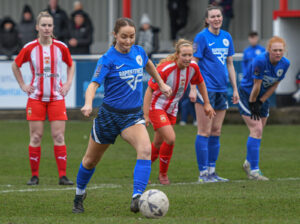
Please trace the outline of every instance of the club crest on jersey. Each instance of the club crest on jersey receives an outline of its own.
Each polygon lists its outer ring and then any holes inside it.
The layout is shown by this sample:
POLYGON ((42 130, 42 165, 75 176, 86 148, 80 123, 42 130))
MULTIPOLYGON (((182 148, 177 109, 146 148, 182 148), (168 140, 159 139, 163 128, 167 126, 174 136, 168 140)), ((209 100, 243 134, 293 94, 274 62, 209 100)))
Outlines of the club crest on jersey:
POLYGON ((256 55, 258 55, 262 52, 261 51, 260 49, 256 49, 255 52, 256 55))
POLYGON ((50 57, 49 56, 45 56, 44 59, 44 63, 46 64, 50 64, 50 57))
POLYGON ((228 47, 229 45, 229 40, 225 38, 224 40, 223 38, 223 42, 224 46, 228 47))
POLYGON ((136 58, 137 63, 141 66, 143 65, 143 61, 141 56, 139 54, 136 58))
POLYGON ((281 77, 283 74, 283 69, 278 69, 276 75, 278 76, 276 77, 281 77))

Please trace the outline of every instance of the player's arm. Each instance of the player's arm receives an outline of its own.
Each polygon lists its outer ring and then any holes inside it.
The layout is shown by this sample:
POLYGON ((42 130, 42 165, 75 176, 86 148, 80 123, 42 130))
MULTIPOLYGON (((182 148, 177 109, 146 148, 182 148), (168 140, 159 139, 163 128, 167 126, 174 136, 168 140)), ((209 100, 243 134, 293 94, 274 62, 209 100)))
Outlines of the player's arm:
POLYGON ((258 96, 261 88, 262 80, 260 79, 254 79, 254 82, 252 90, 249 98, 249 102, 256 102, 258 96))
POLYGON ((276 82, 270 87, 268 89, 260 98, 259 100, 263 103, 274 93, 278 86, 280 82, 278 82, 280 81, 276 82))
POLYGON ((72 65, 67 67, 67 78, 66 83, 64 83, 60 91, 63 96, 66 96, 71 87, 73 78, 74 76, 75 66, 73 61, 72 65))
POLYGON ((172 88, 167 85, 166 85, 158 73, 154 65, 150 59, 149 59, 146 65, 146 70, 150 75, 155 80, 158 85, 161 92, 168 97, 172 94, 172 88))
POLYGON ((34 91, 34 87, 30 85, 26 85, 23 79, 20 68, 19 68, 15 62, 15 60, 12 64, 12 70, 15 77, 21 89, 28 94, 30 94, 34 91))
POLYGON ((204 107, 205 114, 210 118, 214 117, 216 114, 210 103, 208 95, 206 86, 204 81, 202 81, 199 85, 198 83, 198 88, 203 99, 204 103, 203 107, 204 107))
MULTIPOLYGON (((196 85, 192 84, 190 84, 190 90, 189 97, 191 102, 196 102, 197 94, 196 85)), ((193 59, 198 65, 199 59, 200 58, 194 57, 193 57, 193 59)))
POLYGON ((149 113, 150 107, 153 91, 153 89, 152 88, 148 86, 148 87, 145 93, 144 99, 144 103, 143 107, 144 117, 146 124, 146 126, 148 126, 150 121, 149 117, 149 113))
POLYGON ((88 87, 85 94, 85 103, 83 107, 81 109, 82 114, 88 118, 92 111, 92 107, 93 99, 94 99, 97 88, 100 86, 97 82, 91 82, 88 87))
POLYGON ((233 63, 233 59, 232 56, 228 56, 230 57, 227 57, 227 67, 229 75, 229 78, 233 89, 233 93, 232 100, 233 104, 237 104, 239 100, 239 96, 236 82, 236 74, 233 63))

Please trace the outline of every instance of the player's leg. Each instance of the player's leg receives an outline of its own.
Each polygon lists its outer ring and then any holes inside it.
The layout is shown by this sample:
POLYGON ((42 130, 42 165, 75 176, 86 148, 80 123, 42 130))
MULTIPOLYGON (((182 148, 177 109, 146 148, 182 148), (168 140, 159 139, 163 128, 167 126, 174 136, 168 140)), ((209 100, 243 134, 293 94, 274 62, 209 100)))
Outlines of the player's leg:
POLYGON ((44 121, 29 121, 30 138, 29 149, 29 158, 31 169, 32 176, 30 180, 27 183, 27 185, 37 185, 39 182, 39 167, 41 155, 41 141, 43 134, 44 125, 44 121))
POLYGON ((110 144, 100 144, 94 141, 92 137, 90 135, 88 146, 85 154, 81 163, 78 171, 77 178, 76 194, 74 200, 74 205, 72 211, 74 213, 80 213, 84 212, 83 203, 84 198, 85 200, 86 194, 86 187, 90 180, 95 170, 96 165, 98 164, 107 148, 108 148, 110 144))
POLYGON ((210 178, 211 179, 216 182, 216 181, 221 182, 225 182, 229 180, 218 176, 215 170, 216 164, 217 159, 218 159, 220 148, 220 139, 221 131, 226 112, 226 110, 216 110, 216 115, 213 119, 212 125, 211 134, 208 140, 208 174, 210 178))
POLYGON ((209 119, 205 114, 203 106, 199 103, 195 103, 195 108, 197 120, 197 126, 198 128, 197 135, 195 143, 195 148, 198 166, 199 171, 200 173, 198 181, 202 183, 205 182, 209 182, 208 177, 208 141, 211 131, 212 123, 212 119, 209 119))
POLYGON ((121 137, 131 145, 133 146, 137 153, 137 160, 134 171, 133 184, 133 189, 132 200, 130 208, 132 212, 139 212, 138 202, 139 198, 144 191, 147 185, 150 176, 151 170, 151 144, 149 136, 145 126, 142 124, 136 124, 125 129, 121 133, 121 137))
POLYGON ((247 157, 246 161, 243 166, 247 174, 249 179, 262 180, 268 180, 268 178, 263 176, 260 171, 259 166, 260 149, 261 141, 263 130, 264 125, 266 124, 267 118, 267 117, 262 118, 259 120, 255 120, 250 118, 250 116, 242 115, 242 117, 246 124, 250 132, 247 142, 247 157), (247 168, 247 161, 249 162, 250 168, 251 169, 247 168))
POLYGON ((163 137, 158 133, 160 132, 155 131, 153 141, 151 145, 151 161, 152 163, 156 161, 156 160, 159 156, 160 148, 163 142, 163 137))
POLYGON ((172 157, 175 140, 175 133, 172 125, 166 125, 168 126, 163 126, 157 129, 157 132, 163 139, 164 140, 160 148, 159 156, 160 158, 160 164, 159 179, 160 183, 166 185, 170 184, 167 174, 171 158, 172 157))

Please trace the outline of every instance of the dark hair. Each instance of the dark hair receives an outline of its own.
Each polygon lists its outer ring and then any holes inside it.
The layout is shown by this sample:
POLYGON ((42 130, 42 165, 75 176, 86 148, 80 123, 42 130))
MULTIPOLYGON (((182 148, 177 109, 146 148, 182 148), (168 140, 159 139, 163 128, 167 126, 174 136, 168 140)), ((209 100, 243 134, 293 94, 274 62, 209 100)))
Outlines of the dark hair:
POLYGON ((209 25, 210 24, 206 23, 206 18, 207 20, 208 16, 209 11, 214 10, 220 10, 220 11, 222 14, 223 16, 223 11, 221 7, 213 5, 209 5, 206 10, 205 15, 204 23, 204 27, 208 27, 209 25))
MULTIPOLYGON (((118 18, 115 23, 114 29, 113 30, 114 34, 117 34, 119 31, 121 27, 128 26, 134 27, 134 28, 136 32, 136 28, 133 20, 132 19, 123 17, 124 18, 118 18)), ((113 46, 117 45, 116 44, 116 39, 114 38, 113 42, 113 46)))
POLYGON ((248 37, 253 37, 258 36, 258 32, 254 31, 250 31, 252 32, 249 32, 248 37))

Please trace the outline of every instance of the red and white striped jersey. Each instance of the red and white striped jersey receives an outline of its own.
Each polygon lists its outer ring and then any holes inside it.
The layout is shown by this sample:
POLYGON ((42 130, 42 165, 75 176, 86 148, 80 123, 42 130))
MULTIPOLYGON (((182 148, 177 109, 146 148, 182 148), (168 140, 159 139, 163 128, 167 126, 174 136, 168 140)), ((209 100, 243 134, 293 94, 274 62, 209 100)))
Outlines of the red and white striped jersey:
POLYGON ((29 62, 32 75, 32 79, 30 84, 35 88, 34 92, 29 95, 30 98, 47 102, 51 101, 60 100, 64 99, 64 98, 59 91, 62 85, 61 76, 62 78, 62 62, 66 63, 69 68, 72 64, 72 59, 68 47, 64 43, 54 39, 53 40, 51 45, 46 47, 41 45, 37 39, 31 42, 30 42, 24 46, 16 58, 15 62, 18 67, 21 67, 23 63, 29 62))
POLYGON ((181 99, 189 83, 197 85, 203 82, 203 78, 201 74, 198 66, 196 62, 192 61, 188 67, 183 69, 179 69, 177 63, 173 61, 168 61, 158 66, 157 70, 160 74, 165 83, 172 88, 172 95, 168 98, 161 92, 157 84, 153 78, 149 79, 148 85, 154 90, 152 96, 150 110, 163 110, 167 113, 173 116, 177 116, 179 99, 181 99))

